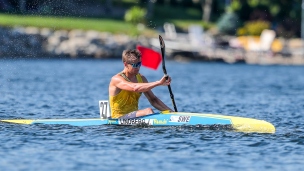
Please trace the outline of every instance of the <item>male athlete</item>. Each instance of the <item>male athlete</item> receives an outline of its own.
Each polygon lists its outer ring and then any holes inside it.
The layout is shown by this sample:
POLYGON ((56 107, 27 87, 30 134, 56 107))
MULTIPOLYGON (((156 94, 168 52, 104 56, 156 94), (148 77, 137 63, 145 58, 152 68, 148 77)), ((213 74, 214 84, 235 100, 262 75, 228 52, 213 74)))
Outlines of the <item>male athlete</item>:
POLYGON ((171 84, 171 79, 168 75, 168 81, 164 75, 159 81, 151 82, 149 83, 145 77, 139 73, 141 65, 141 54, 138 50, 134 49, 135 50, 125 50, 122 55, 122 59, 124 66, 123 71, 117 74, 112 77, 109 86, 109 98, 112 118, 127 119, 134 118, 147 115, 155 113, 149 108, 138 110, 138 102, 140 97, 143 92, 147 98, 152 106, 161 111, 168 110, 173 111, 167 106, 158 98, 155 96, 151 90, 152 89, 157 86, 167 86, 171 84))

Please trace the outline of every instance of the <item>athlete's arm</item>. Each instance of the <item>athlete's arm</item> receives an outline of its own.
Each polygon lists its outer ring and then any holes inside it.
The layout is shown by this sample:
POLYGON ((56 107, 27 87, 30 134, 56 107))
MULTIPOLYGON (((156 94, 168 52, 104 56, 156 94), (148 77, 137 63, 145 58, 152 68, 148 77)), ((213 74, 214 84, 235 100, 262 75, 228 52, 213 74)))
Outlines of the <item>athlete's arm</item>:
MULTIPOLYGON (((155 96, 153 92, 150 90, 146 92, 144 92, 144 93, 147 98, 152 106, 161 111, 167 110, 174 111, 171 109, 162 102, 159 98, 155 96)), ((143 81, 144 82, 148 82, 146 78, 144 77, 142 77, 143 81)), ((170 80, 171 82, 171 79, 170 80)))
MULTIPOLYGON (((165 75, 161 80, 157 81, 148 83, 149 82, 139 83, 135 83, 127 81, 122 77, 118 75, 117 75, 113 77, 112 78, 110 84, 111 85, 118 87, 119 89, 128 90, 126 91, 142 92, 146 92, 157 86, 164 85, 169 85, 171 79, 168 81, 166 81, 165 75)), ((146 79, 144 78, 146 77, 142 76, 143 79, 146 79)))

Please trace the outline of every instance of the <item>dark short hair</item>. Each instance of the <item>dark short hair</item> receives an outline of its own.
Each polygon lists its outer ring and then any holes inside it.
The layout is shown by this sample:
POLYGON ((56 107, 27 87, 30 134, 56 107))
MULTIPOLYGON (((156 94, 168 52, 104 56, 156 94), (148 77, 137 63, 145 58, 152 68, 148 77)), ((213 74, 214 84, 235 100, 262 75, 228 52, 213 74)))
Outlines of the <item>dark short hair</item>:
POLYGON ((135 58, 134 57, 137 59, 140 59, 142 55, 140 51, 136 49, 131 49, 127 50, 124 50, 122 54, 122 61, 125 62, 129 62, 131 58, 135 58))

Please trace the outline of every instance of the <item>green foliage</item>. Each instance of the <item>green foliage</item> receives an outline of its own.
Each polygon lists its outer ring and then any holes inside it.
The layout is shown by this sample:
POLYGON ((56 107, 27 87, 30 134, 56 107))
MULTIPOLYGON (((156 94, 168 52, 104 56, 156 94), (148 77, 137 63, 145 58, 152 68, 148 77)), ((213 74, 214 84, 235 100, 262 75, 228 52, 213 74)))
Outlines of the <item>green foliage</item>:
POLYGON ((229 7, 232 11, 236 11, 242 8, 242 5, 240 1, 239 0, 235 0, 230 3, 230 7, 229 7))
POLYGON ((135 26, 129 23, 126 23, 123 21, 108 19, 81 18, 67 17, 45 17, 29 15, 14 15, 0 14, 0 25, 3 26, 12 27, 16 25, 21 26, 30 26, 43 28, 46 27, 56 30, 59 29, 65 29, 69 30, 73 29, 90 30, 94 30, 104 32, 116 33, 133 34, 132 31, 137 29, 135 26))
POLYGON ((263 3, 263 1, 259 2, 259 0, 249 0, 248 3, 249 5, 253 7, 256 7, 260 4, 258 3, 263 3))
POLYGON ((215 26, 212 23, 204 22, 200 20, 201 21, 193 20, 170 20, 170 22, 174 23, 176 27, 176 28, 180 28, 182 30, 186 32, 188 31, 189 26, 194 25, 199 25, 205 30, 209 30, 211 28, 215 26))
POLYGON ((128 22, 135 24, 144 23, 145 23, 145 17, 147 13, 146 9, 138 7, 139 6, 135 6, 131 8, 126 12, 126 13, 124 17, 125 21, 128 22))
MULTIPOLYGON (((277 16, 281 9, 279 5, 274 5, 270 7, 270 12, 273 16, 277 16)), ((291 11, 294 12, 294 11, 295 10, 291 11)))
MULTIPOLYGON (((40 1, 34 0, 26 0, 28 11, 21 14, 32 14, 37 20, 31 19, 25 16, 14 17, 8 20, 9 16, 0 16, 0 25, 6 26, 23 25, 29 25, 43 27, 49 27, 57 29, 62 28, 72 29, 73 28, 94 29, 103 31, 127 33, 132 35, 124 26, 136 29, 137 22, 145 22, 145 17, 140 17, 136 14, 128 14, 129 23, 124 22, 124 15, 126 10, 135 6, 139 6, 147 9, 150 2, 153 2, 153 11, 148 11, 153 14, 146 23, 143 23, 147 29, 152 29, 161 28, 165 22, 172 22, 182 29, 186 31, 187 27, 190 22, 201 24, 206 31, 213 23, 202 23, 202 5, 206 0, 109 0, 89 0, 85 1, 81 0, 71 0, 67 1, 57 0, 40 1), (108 5, 108 1, 110 13, 99 11, 108 5), (68 22, 63 22, 62 17, 69 17, 68 22), (55 18, 50 20, 47 16, 52 16, 55 18), (87 27, 85 24, 88 19, 89 23, 87 27), (95 6, 95 10, 84 10, 91 9, 95 6), (95 18, 97 20, 90 21, 95 18), (110 28, 113 24, 113 29, 110 28)), ((302 0, 230 0, 229 7, 226 0, 213 0, 211 14, 211 22, 218 21, 219 30, 225 33, 233 34, 236 30, 235 25, 240 25, 245 21, 265 20, 273 22, 278 34, 294 36, 300 36, 301 30, 301 6, 302 0), (223 14, 224 9, 234 12, 239 19, 233 19, 233 14, 223 14), (223 16, 219 22, 219 16, 223 16), (230 22, 231 19, 236 22, 230 22)), ((19 0, 6 0, 11 3, 11 8, 0 9, 0 13, 20 14, 19 0)), ((238 35, 259 34, 253 32, 242 26, 238 31, 238 35)))
POLYGON ((164 20, 173 19, 192 20, 201 20, 201 16, 202 14, 200 10, 195 8, 189 8, 177 7, 179 6, 172 8, 174 7, 167 6, 155 5, 154 14, 154 20, 164 20))
POLYGON ((226 34, 235 34, 235 32, 239 24, 239 19, 237 15, 235 13, 231 12, 228 12, 226 13, 222 16, 217 24, 217 25, 219 32, 226 34))
POLYGON ((264 21, 249 21, 251 22, 246 22, 244 26, 244 27, 239 28, 237 32, 237 35, 241 36, 242 35, 248 35, 259 36, 264 29, 269 29, 271 25, 270 22, 264 21))

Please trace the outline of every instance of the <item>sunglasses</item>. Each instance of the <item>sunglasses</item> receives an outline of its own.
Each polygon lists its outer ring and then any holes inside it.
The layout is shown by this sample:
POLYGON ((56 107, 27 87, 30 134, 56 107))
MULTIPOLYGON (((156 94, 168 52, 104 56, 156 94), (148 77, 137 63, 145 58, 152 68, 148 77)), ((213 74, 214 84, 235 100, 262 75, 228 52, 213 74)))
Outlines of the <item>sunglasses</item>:
POLYGON ((141 62, 137 62, 139 63, 127 63, 129 64, 133 67, 131 68, 140 68, 141 66, 141 62))

